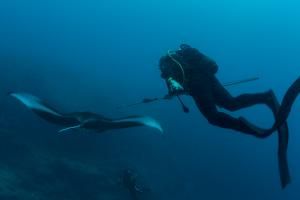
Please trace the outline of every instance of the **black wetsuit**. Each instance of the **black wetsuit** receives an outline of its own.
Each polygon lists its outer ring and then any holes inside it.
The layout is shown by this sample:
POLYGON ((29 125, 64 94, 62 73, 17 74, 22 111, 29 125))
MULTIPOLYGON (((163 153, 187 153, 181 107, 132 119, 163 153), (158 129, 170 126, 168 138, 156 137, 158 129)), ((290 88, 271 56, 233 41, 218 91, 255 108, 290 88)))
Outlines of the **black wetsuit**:
MULTIPOLYGON (((300 92, 300 77, 294 81, 285 94, 281 106, 275 96, 272 90, 267 91, 269 92, 250 94, 243 94, 234 98, 214 76, 218 69, 217 64, 211 59, 199 52, 197 49, 184 45, 182 49, 175 52, 175 54, 163 56, 160 60, 161 77, 167 80, 171 77, 181 84, 189 95, 193 97, 198 107, 201 112, 211 124, 224 128, 232 129, 241 132, 255 136, 259 138, 265 138, 271 135, 274 131, 278 130, 278 157, 281 182, 283 189, 290 181, 290 177, 287 160, 288 139, 289 135, 288 130, 288 126, 286 121, 289 115, 293 105, 300 92), (252 106, 257 104, 265 104, 271 109, 275 117, 275 121, 271 128, 267 129, 261 129, 253 125, 243 118, 235 118, 223 112, 218 111, 217 106, 228 110, 233 111, 252 106)), ((170 90, 169 82, 166 81, 170 90)))
POLYGON ((167 79, 171 77, 183 85, 188 94, 192 96, 201 112, 210 123, 219 127, 231 129, 248 134, 258 136, 257 132, 246 125, 244 121, 239 118, 235 118, 223 112, 218 111, 217 106, 228 110, 233 111, 259 104, 265 104, 271 108, 275 115, 275 111, 272 104, 273 93, 270 91, 262 93, 249 94, 245 94, 235 97, 230 94, 218 80, 215 75, 218 69, 217 64, 211 59, 194 48, 185 45, 182 50, 180 50, 171 56, 181 64, 185 74, 183 78, 182 70, 177 63, 168 56, 163 56, 160 61, 160 66, 162 78, 167 79))

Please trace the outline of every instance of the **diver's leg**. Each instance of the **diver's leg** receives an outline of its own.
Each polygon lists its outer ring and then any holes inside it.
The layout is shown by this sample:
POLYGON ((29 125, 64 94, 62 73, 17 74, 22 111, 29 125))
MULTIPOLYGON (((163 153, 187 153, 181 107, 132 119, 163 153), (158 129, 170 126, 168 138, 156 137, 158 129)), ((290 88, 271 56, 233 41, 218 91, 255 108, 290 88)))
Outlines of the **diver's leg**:
MULTIPOLYGON (((280 104, 276 97, 276 96, 272 90, 263 93, 249 94, 244 94, 234 98, 229 93, 219 82, 219 81, 215 79, 213 88, 215 97, 218 105, 229 110, 233 111, 237 110, 257 104, 266 104, 271 110, 273 114, 276 121, 283 116, 278 112, 280 108, 280 104)), ((278 159, 281 184, 283 188, 291 181, 289 170, 287 159, 287 151, 288 145, 289 129, 286 120, 278 129, 278 159)), ((253 125, 242 119, 250 128, 253 125)), ((259 137, 263 138, 269 135, 260 134, 259 137)), ((254 129, 258 127, 253 126, 254 129)))
POLYGON ((266 92, 249 94, 243 94, 236 97, 233 97, 215 77, 212 83, 213 87, 212 85, 213 94, 215 98, 217 105, 221 107, 231 111, 235 111, 244 108, 259 104, 266 104, 272 111, 274 115, 276 114, 277 110, 276 111, 276 107, 274 104, 274 98, 275 96, 272 90, 266 92))
POLYGON ((194 99, 197 106, 200 111, 206 118, 210 124, 224 128, 231 129, 248 134, 255 135, 260 135, 259 131, 258 131, 251 126, 249 126, 242 120, 234 118, 227 114, 218 111, 216 106, 217 102, 216 96, 214 94, 214 89, 213 87, 215 83, 215 77, 211 76, 200 76, 197 81, 194 80, 190 86, 190 94, 194 99))
MULTIPOLYGON (((273 114, 276 121, 279 116, 278 117, 278 113, 280 106, 279 102, 276 97, 276 96, 272 90, 267 91, 267 92, 252 94, 244 94, 237 97, 232 97, 230 94, 216 78, 214 78, 213 80, 212 78, 212 83, 213 87, 212 88, 213 92, 217 105, 226 109, 233 111, 252 106, 258 104, 266 104, 271 110, 273 114)), ((283 141, 279 143, 284 144, 287 146, 288 135, 289 133, 287 122, 284 122, 278 129, 280 140, 283 141)), ((287 149, 283 147, 282 147, 281 149, 287 149)))
POLYGON ((231 129, 234 130, 257 137, 262 137, 261 132, 262 134, 262 130, 257 128, 253 126, 249 126, 244 120, 235 118, 225 113, 221 112, 218 111, 211 98, 210 99, 208 94, 204 95, 201 95, 193 96, 194 99, 196 104, 201 112, 206 118, 210 124, 223 128, 231 129))
POLYGON ((220 106, 231 111, 234 111, 253 106, 259 104, 266 104, 272 111, 273 112, 275 111, 274 107, 271 103, 271 98, 269 92, 264 92, 264 93, 244 94, 240 95, 236 97, 232 97, 231 95, 225 96, 220 96, 218 103, 220 106))
MULTIPOLYGON (((278 130, 278 157, 279 171, 281 183, 282 188, 285 188, 291 181, 291 177, 290 175, 288 161, 287 156, 288 144, 289 134, 289 130, 288 125, 286 120, 277 130, 278 130)), ((276 122, 278 117, 281 117, 280 112, 279 114, 280 104, 275 95, 274 93, 274 101, 273 101, 276 111, 277 115, 276 122)))
MULTIPOLYGON (((280 113, 278 113, 280 106, 279 102, 276 97, 276 96, 272 90, 267 91, 267 92, 251 94, 243 94, 239 96, 235 97, 232 97, 232 96, 215 77, 212 81, 213 88, 212 86, 212 88, 215 101, 217 105, 223 108, 227 109, 231 111, 235 111, 244 108, 252 106, 258 104, 264 104, 268 106, 271 110, 273 114, 276 121, 277 121, 277 118, 281 118, 280 113)), ((284 132, 284 134, 288 135, 288 127, 287 122, 285 122, 278 128, 278 132, 284 132)))

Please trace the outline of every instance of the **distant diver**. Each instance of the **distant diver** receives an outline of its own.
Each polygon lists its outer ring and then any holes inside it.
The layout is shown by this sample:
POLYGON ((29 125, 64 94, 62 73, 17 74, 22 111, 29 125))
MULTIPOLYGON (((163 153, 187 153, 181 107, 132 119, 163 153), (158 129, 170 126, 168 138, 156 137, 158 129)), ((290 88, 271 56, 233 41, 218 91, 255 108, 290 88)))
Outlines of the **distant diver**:
POLYGON ((279 167, 281 182, 283 188, 290 183, 290 176, 286 156, 288 145, 288 126, 286 121, 290 112, 292 106, 300 91, 300 78, 297 79, 287 91, 282 102, 281 107, 272 89, 262 93, 248 94, 244 94, 234 97, 228 92, 215 76, 218 70, 218 65, 213 60, 196 49, 186 44, 181 44, 179 50, 173 51, 168 51, 167 55, 161 57, 159 63, 162 78, 165 79, 169 92, 167 96, 171 97, 182 95, 188 95, 192 96, 198 108, 210 124, 220 127, 234 130, 260 138, 265 138, 271 135, 274 131, 278 130, 278 135, 279 145, 278 149, 279 167), (230 111, 235 111, 258 104, 266 104, 271 110, 275 119, 273 126, 269 129, 262 129, 252 124, 243 117, 235 118, 223 112, 217 110, 218 107, 226 109, 230 111))
POLYGON ((162 133, 163 131, 160 124, 157 121, 150 117, 144 116, 130 116, 122 118, 117 119, 113 119, 107 118, 97 114, 90 112, 76 112, 63 114, 59 112, 55 109, 45 103, 44 101, 37 97, 30 94, 24 93, 9 93, 9 95, 15 98, 40 117, 45 120, 49 122, 64 127, 58 132, 63 132, 75 129, 84 129, 93 131, 101 133, 105 131, 135 127, 144 126, 154 128, 162 133))
POLYGON ((121 176, 121 180, 124 187, 128 190, 132 200, 139 200, 139 195, 145 191, 137 184, 137 176, 133 171, 129 169, 125 169, 122 174, 121 176))

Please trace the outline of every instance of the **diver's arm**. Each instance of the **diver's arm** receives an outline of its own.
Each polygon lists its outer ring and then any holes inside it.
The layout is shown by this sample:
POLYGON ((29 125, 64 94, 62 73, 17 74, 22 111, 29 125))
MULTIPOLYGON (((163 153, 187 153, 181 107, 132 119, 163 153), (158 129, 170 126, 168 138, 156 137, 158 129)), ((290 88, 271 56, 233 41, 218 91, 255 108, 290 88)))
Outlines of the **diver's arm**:
POLYGON ((171 96, 175 96, 185 93, 185 90, 183 86, 177 81, 171 77, 170 76, 167 80, 167 83, 169 91, 169 95, 171 96))
POLYGON ((184 90, 183 86, 179 83, 178 78, 179 75, 178 74, 171 66, 162 66, 160 67, 161 73, 161 77, 165 80, 168 90, 168 95, 166 96, 170 96, 170 97, 178 95, 178 94, 183 92, 184 90))
POLYGON ((168 89, 168 94, 167 94, 162 98, 166 100, 171 100, 172 98, 177 96, 179 95, 183 95, 187 93, 183 87, 176 81, 171 78, 169 78, 173 80, 171 82, 173 83, 172 86, 170 82, 171 81, 166 80, 166 84, 168 89))
POLYGON ((165 82, 167 89, 167 94, 162 98, 166 100, 170 100, 175 96, 170 94, 172 93, 170 92, 171 90, 170 85, 168 81, 168 78, 166 77, 164 77, 165 82))

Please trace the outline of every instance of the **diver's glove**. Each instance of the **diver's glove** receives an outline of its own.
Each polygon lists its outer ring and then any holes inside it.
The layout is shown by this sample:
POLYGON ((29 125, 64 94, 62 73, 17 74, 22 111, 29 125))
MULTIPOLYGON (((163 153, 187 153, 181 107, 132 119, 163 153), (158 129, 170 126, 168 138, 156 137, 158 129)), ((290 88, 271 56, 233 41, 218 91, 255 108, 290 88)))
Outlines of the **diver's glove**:
POLYGON ((171 77, 167 80, 169 87, 169 95, 171 95, 171 96, 183 94, 185 91, 182 85, 172 78, 171 77))

